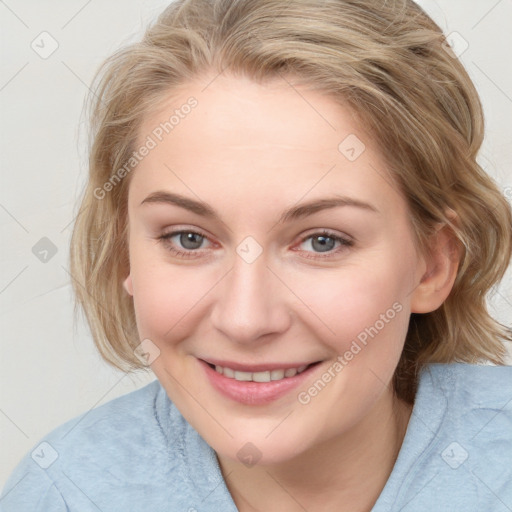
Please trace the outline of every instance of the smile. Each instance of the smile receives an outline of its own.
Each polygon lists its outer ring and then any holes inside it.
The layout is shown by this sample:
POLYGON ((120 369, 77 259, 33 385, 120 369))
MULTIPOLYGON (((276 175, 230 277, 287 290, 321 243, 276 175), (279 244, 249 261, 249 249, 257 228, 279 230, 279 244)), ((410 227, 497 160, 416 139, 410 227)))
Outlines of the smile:
POLYGON ((254 364, 244 364, 232 361, 211 360, 207 361, 198 359, 208 381, 216 391, 226 398, 242 404, 255 406, 268 404, 286 396, 292 397, 292 391, 303 384, 319 367, 322 361, 317 361, 313 363, 299 362, 289 364, 281 362, 254 364))

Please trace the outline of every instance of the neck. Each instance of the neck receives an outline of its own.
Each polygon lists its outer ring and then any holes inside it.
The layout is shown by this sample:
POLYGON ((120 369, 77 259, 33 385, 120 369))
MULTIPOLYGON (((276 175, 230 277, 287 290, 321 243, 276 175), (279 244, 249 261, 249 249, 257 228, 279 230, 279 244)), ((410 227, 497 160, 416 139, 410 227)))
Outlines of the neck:
POLYGON ((291 512, 309 510, 321 512, 369 512, 377 500, 392 470, 404 438, 412 407, 397 399, 389 393, 383 396, 366 416, 349 431, 315 446, 311 449, 298 455, 291 460, 274 465, 247 467, 237 461, 218 456, 219 463, 227 486, 239 511, 243 512, 264 511, 282 511, 291 512))

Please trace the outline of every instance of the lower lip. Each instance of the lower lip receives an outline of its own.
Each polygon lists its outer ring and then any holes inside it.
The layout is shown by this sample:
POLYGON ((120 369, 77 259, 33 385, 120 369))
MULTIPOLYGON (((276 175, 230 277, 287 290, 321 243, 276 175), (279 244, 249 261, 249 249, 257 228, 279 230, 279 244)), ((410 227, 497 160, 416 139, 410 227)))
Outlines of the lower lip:
POLYGON ((267 404, 272 402, 287 394, 296 388, 308 378, 318 365, 318 363, 311 366, 299 374, 292 377, 288 377, 275 381, 266 382, 238 381, 235 379, 226 377, 209 366, 206 362, 199 360, 204 369, 209 380, 213 387, 223 395, 237 402, 248 405, 258 405, 267 404))

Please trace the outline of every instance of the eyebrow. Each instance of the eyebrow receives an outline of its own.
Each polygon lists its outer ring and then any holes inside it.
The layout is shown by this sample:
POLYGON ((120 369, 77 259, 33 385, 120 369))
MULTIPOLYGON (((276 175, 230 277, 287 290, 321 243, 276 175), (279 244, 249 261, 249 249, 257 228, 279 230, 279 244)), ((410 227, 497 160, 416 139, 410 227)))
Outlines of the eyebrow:
MULTIPOLYGON (((373 205, 354 198, 338 195, 333 197, 314 200, 309 202, 294 206, 282 213, 278 223, 284 223, 311 215, 320 211, 337 207, 350 206, 355 207, 372 212, 379 213, 379 210, 373 205)), ((141 202, 141 206, 145 204, 171 204, 188 210, 198 215, 221 222, 219 214, 209 204, 186 197, 178 194, 162 191, 153 192, 141 202)))

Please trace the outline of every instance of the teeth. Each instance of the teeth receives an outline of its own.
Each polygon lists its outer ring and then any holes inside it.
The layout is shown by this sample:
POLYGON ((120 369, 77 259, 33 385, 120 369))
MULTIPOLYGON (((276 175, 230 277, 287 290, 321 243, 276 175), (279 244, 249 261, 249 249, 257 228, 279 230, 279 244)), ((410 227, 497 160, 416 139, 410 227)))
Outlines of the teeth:
POLYGON ((309 365, 303 365, 297 368, 293 368, 258 372, 250 372, 236 371, 227 367, 223 367, 216 365, 215 370, 226 377, 240 381, 267 382, 280 380, 282 379, 292 377, 304 371, 309 365))
POLYGON ((266 371, 262 372, 256 372, 252 374, 252 380, 256 382, 270 382, 271 378, 270 371, 266 371))
POLYGON ((242 381, 251 381, 252 379, 252 373, 249 372, 235 371, 234 376, 235 380, 242 381))
POLYGON ((292 368, 290 369, 286 369, 284 373, 285 377, 292 377, 297 374, 297 369, 292 368))
MULTIPOLYGON (((235 371, 229 368, 222 368, 221 366, 222 372, 218 372, 229 378, 235 378, 235 371)), ((217 367, 216 368, 217 370, 217 367)))
POLYGON ((284 378, 285 370, 273 370, 270 372, 270 376, 272 381, 276 380, 280 380, 284 378))

